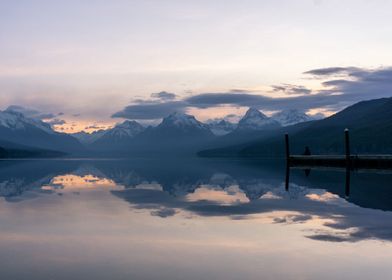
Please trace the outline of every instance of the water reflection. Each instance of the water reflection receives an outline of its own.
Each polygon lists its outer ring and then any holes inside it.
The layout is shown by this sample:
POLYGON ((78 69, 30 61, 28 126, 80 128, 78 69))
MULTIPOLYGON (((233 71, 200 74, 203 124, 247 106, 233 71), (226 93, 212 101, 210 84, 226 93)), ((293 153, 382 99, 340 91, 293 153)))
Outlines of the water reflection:
POLYGON ((145 160, 113 161, 106 160, 98 161, 0 161, 0 195, 8 202, 19 202, 50 194, 79 194, 86 190, 104 189, 120 200, 127 202, 133 211, 145 211, 156 218, 167 218, 178 216, 189 218, 196 217, 224 217, 230 220, 251 220, 266 221, 273 224, 307 224, 307 231, 303 234, 308 238, 315 240, 337 242, 347 241, 354 242, 369 239, 392 240, 392 201, 391 174, 353 173, 350 178, 351 188, 350 196, 347 198, 347 174, 338 171, 296 170, 289 170, 289 175, 281 162, 204 160, 196 160, 168 161, 145 160))

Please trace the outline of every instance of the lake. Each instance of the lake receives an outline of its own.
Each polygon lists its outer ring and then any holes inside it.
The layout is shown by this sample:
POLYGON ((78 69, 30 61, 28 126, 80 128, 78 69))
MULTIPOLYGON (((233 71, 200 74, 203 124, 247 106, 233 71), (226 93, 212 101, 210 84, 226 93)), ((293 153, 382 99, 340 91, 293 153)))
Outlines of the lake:
POLYGON ((351 172, 350 185, 346 186, 346 173, 338 170, 290 170, 290 180, 286 189, 286 172, 284 162, 264 160, 190 159, 68 160, 26 160, 0 161, 0 279, 10 280, 29 279, 198 279, 392 279, 392 173, 351 172))

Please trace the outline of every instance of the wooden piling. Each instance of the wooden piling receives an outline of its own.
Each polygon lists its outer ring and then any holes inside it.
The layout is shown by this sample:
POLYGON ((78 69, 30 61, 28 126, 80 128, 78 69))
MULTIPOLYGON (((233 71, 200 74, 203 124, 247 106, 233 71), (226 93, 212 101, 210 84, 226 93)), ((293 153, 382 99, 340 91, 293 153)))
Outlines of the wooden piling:
POLYGON ((349 134, 349 130, 347 127, 344 131, 345 135, 345 151, 346 163, 346 167, 349 168, 351 167, 350 152, 350 143, 349 134))
POLYGON ((285 190, 287 191, 289 190, 289 186, 290 168, 290 157, 289 142, 289 138, 288 134, 285 134, 285 142, 286 160, 286 171, 285 186, 285 190))

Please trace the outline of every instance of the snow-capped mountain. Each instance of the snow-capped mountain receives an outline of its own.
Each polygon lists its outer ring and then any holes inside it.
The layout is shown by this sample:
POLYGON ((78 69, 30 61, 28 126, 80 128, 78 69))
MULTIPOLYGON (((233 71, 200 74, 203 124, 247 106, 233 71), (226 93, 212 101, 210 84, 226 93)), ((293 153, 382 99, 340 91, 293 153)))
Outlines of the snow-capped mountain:
POLYGON ((107 130, 99 130, 91 133, 86 133, 88 132, 83 131, 71 134, 71 136, 75 137, 77 139, 83 144, 87 145, 92 143, 99 139, 99 138, 107 132, 107 130))
POLYGON ((118 124, 114 127, 110 129, 99 132, 103 135, 96 135, 96 139, 92 143, 95 148, 106 149, 104 148, 111 149, 120 149, 129 146, 131 141, 146 129, 142 125, 135 121, 126 120, 122 123, 118 124))
POLYGON ((44 131, 50 134, 54 134, 54 132, 49 124, 42 121, 38 119, 26 117, 23 113, 18 110, 13 109, 14 106, 11 106, 4 111, 0 111, 0 126, 13 130, 24 130, 32 126, 44 131))
POLYGON ((249 108, 243 118, 239 121, 237 130, 257 130, 272 129, 280 127, 280 125, 277 121, 273 119, 268 117, 255 108, 249 108))
POLYGON ((311 117, 303 112, 296 109, 287 109, 289 110, 284 110, 277 113, 272 116, 272 118, 278 122, 283 126, 287 126, 292 125, 299 123, 313 120, 312 117, 311 117))
POLYGON ((163 119, 159 126, 145 128, 135 121, 126 121, 117 125, 113 128, 108 130, 90 145, 92 149, 104 152, 113 151, 113 152, 126 151, 132 151, 138 153, 147 152, 155 154, 168 148, 176 150, 181 146, 182 148, 193 145, 214 137, 207 125, 200 122, 190 115, 179 113, 173 113, 163 119))
POLYGON ((221 136, 226 135, 233 131, 237 128, 237 124, 232 123, 223 119, 221 120, 214 120, 207 123, 208 126, 212 133, 217 136, 221 136))
POLYGON ((164 118, 158 126, 154 127, 150 127, 136 139, 145 146, 163 147, 172 149, 176 149, 194 146, 206 141, 215 137, 207 125, 195 119, 195 117, 187 114, 176 112, 164 118))
POLYGON ((83 149, 80 143, 75 139, 69 135, 57 132, 52 129, 50 125, 38 119, 25 116, 22 112, 16 111, 11 107, 3 111, 0 111, 0 140, 8 141, 9 142, 34 148, 62 151, 69 152, 79 151, 83 149))
POLYGON ((116 125, 112 128, 104 130, 103 129, 90 133, 82 131, 77 133, 72 134, 72 136, 78 139, 82 143, 86 145, 101 142, 102 145, 104 143, 108 144, 112 143, 113 144, 117 144, 121 142, 125 142, 135 137, 146 129, 142 125, 135 121, 127 120, 123 122, 116 125))
POLYGON ((198 130, 209 131, 208 125, 205 124, 197 120, 196 120, 194 116, 182 113, 176 112, 175 112, 166 117, 162 120, 161 124, 158 125, 157 128, 162 129, 177 129, 182 131, 193 130, 198 130))
POLYGON ((103 134, 101 138, 104 137, 108 137, 113 138, 114 141, 120 141, 123 139, 129 139, 133 138, 146 129, 142 125, 135 121, 131 121, 127 120, 122 123, 118 124, 114 127, 113 128, 108 130, 103 134))

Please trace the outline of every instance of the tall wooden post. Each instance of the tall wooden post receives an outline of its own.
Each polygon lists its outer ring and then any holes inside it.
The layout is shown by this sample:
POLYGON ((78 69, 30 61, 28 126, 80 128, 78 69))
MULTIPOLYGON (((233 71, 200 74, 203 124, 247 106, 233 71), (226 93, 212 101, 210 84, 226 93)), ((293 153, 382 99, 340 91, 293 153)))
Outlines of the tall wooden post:
POLYGON ((344 132, 345 132, 345 151, 346 163, 346 167, 349 168, 350 168, 351 163, 350 158, 350 143, 349 134, 349 130, 347 127, 344 132))
POLYGON ((289 142, 289 138, 288 134, 285 134, 285 143, 286 161, 286 169, 285 186, 285 190, 287 191, 289 190, 289 186, 290 170, 290 157, 289 142))
POLYGON ((349 130, 347 127, 344 132, 345 134, 345 149, 346 165, 346 169, 345 188, 345 196, 348 197, 349 197, 350 193, 350 180, 351 166, 350 151, 350 147, 349 130))

